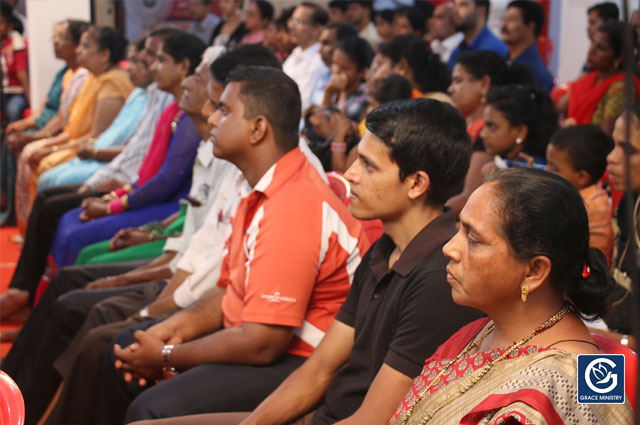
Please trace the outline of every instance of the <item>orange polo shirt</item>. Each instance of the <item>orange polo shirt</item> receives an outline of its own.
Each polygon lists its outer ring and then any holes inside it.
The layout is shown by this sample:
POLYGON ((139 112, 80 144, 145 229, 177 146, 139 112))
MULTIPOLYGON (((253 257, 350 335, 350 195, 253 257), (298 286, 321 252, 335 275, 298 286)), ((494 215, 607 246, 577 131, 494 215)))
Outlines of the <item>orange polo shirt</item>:
POLYGON ((309 163, 299 148, 294 148, 269 169, 252 190, 247 189, 232 221, 232 233, 227 242, 218 286, 227 287, 222 302, 225 327, 239 326, 246 322, 295 327, 294 335, 287 352, 292 355, 309 356, 327 331, 349 291, 353 275, 369 245, 360 223, 356 220, 309 163))

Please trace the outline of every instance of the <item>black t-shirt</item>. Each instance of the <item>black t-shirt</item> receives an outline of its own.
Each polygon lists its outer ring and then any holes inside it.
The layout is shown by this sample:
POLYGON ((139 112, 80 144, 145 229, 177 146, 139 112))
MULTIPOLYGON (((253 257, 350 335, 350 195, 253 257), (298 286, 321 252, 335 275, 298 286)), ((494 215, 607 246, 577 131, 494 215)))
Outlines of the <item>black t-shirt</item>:
POLYGON ((431 356, 436 349, 461 327, 483 315, 479 311, 456 305, 452 299, 450 286, 446 281, 446 266, 448 259, 442 254, 442 247, 456 232, 454 212, 449 210, 425 227, 410 243, 389 271, 388 259, 396 244, 385 234, 368 251, 355 273, 353 284, 349 294, 336 319, 354 328, 354 345, 348 362, 340 368, 325 394, 324 404, 319 408, 313 419, 313 425, 334 423, 353 414, 361 404, 368 389, 383 363, 412 378, 421 372, 425 359, 431 356))

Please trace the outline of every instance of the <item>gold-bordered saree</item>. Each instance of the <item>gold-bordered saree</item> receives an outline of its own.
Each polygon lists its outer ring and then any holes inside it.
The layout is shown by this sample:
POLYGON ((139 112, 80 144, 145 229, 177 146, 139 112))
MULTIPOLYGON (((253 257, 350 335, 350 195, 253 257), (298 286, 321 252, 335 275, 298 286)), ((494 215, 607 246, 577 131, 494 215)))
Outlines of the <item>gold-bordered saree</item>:
MULTIPOLYGON (((456 397, 457 393, 471 382, 487 363, 498 358, 506 350, 500 349, 466 355, 456 363, 427 391, 422 400, 415 406, 407 424, 414 425, 423 423, 424 418, 453 398, 451 402, 436 412, 428 423, 442 425, 460 424, 464 425, 539 424, 559 425, 563 424, 588 425, 633 424, 633 410, 626 396, 624 404, 577 404, 577 355, 563 350, 544 347, 524 346, 494 365, 488 373, 461 395, 456 397)), ((489 320, 484 318, 467 325, 446 342, 426 361, 423 371, 414 381, 412 388, 403 401, 390 423, 394 425, 402 425, 406 412, 420 393, 429 385, 442 369, 470 343, 489 320)))

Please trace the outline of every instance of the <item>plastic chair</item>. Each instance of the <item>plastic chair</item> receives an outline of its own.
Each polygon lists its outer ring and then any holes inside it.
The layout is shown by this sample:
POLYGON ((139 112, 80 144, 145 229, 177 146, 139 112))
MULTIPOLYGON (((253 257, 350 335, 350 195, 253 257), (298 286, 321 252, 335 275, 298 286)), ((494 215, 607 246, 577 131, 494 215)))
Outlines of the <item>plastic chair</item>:
POLYGON ((592 333, 593 340, 603 354, 623 354, 625 357, 625 392, 629 400, 632 407, 636 411, 637 378, 638 368, 638 363, 637 354, 630 348, 602 335, 592 333))
POLYGON ((16 383, 4 372, 0 370, 0 425, 23 425, 25 421, 25 407, 22 395, 16 383))

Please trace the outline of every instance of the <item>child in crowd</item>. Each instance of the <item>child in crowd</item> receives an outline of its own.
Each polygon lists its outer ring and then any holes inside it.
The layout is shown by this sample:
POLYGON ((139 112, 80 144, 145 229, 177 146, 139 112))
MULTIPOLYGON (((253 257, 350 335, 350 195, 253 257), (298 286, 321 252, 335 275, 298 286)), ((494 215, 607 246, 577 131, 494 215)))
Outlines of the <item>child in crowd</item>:
POLYGON ((607 164, 607 155, 612 147, 611 140, 600 127, 593 125, 580 125, 561 129, 554 134, 546 150, 547 170, 564 178, 580 191, 588 213, 590 237, 590 246, 600 249, 606 256, 610 264, 613 248, 613 231, 611 217, 611 209, 607 192, 603 189, 599 180, 605 172, 607 164))

